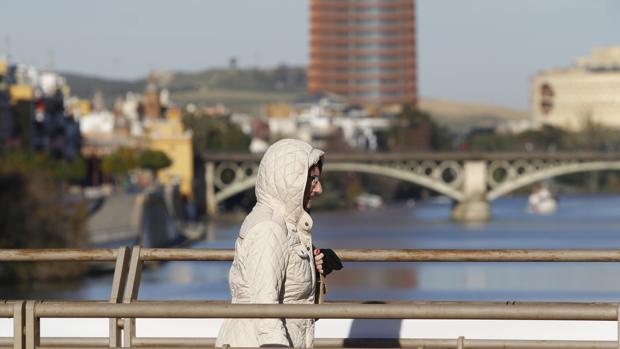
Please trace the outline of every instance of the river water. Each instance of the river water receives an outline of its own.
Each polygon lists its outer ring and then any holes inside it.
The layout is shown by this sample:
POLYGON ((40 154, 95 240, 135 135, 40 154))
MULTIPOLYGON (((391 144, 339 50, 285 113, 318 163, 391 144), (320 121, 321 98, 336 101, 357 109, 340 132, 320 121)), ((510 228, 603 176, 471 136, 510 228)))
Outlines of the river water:
MULTIPOLYGON (((482 224, 463 224, 449 220, 450 202, 442 198, 418 203, 413 207, 402 204, 373 210, 357 211, 315 212, 314 244, 319 247, 344 248, 482 249, 620 249, 620 196, 605 196, 567 195, 561 197, 558 212, 548 216, 537 216, 526 212, 527 197, 500 198, 492 203, 492 220, 482 224)), ((328 300, 403 300, 536 301, 620 301, 620 263, 360 263, 348 262, 343 270, 327 276, 328 300)), ((167 262, 148 267, 143 271, 139 300, 229 300, 227 281, 229 262, 167 262)), ((112 276, 108 274, 90 277, 74 283, 36 285, 18 288, 0 287, 0 299, 108 299, 110 291, 112 276)), ((206 240, 192 246, 198 248, 232 248, 239 224, 223 225, 210 225, 206 240)))

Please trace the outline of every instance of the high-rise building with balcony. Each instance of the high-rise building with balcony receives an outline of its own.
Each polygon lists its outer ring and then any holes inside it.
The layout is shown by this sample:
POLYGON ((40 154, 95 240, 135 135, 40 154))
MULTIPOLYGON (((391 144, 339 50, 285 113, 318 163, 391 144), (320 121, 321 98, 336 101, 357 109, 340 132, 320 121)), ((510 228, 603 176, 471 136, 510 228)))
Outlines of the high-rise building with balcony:
POLYGON ((411 104, 414 108, 417 103, 417 83, 415 49, 415 23, 414 0, 311 0, 310 51, 310 63, 308 75, 308 88, 311 93, 333 93, 345 96, 353 103, 368 105, 411 104))

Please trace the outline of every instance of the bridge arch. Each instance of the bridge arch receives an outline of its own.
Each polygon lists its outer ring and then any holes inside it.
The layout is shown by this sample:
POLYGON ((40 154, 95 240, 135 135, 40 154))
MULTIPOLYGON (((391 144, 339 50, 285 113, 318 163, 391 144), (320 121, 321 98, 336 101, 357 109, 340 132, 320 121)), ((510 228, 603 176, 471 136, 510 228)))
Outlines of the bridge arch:
POLYGON ((387 167, 379 165, 360 163, 332 163, 324 165, 328 171, 347 172, 356 172, 372 174, 398 179, 409 182, 414 183, 433 190, 449 197, 457 201, 462 201, 464 197, 463 193, 447 184, 438 180, 435 180, 428 176, 422 175, 412 172, 391 167, 387 167))
POLYGON ((223 201, 237 194, 247 190, 255 186, 256 180, 256 174, 251 176, 247 177, 240 181, 234 183, 226 187, 215 194, 215 199, 218 203, 223 201))
POLYGON ((546 179, 574 173, 607 170, 620 170, 620 162, 597 161, 595 162, 576 162, 547 168, 526 174, 512 179, 508 179, 505 184, 501 184, 489 191, 486 196, 487 200, 492 201, 517 189, 546 179))
MULTIPOLYGON (((413 172, 385 166, 371 164, 357 163, 348 163, 334 163, 326 164, 324 170, 338 172, 355 172, 373 174, 397 179, 417 184, 435 191, 447 196, 457 201, 462 201, 464 197, 463 193, 449 185, 441 181, 432 179, 431 177, 414 173, 413 172)), ((247 177, 224 188, 215 194, 215 198, 217 202, 221 202, 239 193, 251 188, 255 185, 256 175, 247 177)))

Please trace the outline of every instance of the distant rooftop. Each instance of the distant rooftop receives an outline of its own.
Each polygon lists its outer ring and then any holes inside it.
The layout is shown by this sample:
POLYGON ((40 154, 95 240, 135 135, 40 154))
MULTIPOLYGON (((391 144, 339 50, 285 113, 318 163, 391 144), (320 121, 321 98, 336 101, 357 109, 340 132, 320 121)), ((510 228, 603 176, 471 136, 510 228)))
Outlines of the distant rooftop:
POLYGON ((593 49, 591 56, 587 57, 581 57, 576 60, 577 66, 590 70, 620 70, 620 45, 615 47, 598 47, 593 49))

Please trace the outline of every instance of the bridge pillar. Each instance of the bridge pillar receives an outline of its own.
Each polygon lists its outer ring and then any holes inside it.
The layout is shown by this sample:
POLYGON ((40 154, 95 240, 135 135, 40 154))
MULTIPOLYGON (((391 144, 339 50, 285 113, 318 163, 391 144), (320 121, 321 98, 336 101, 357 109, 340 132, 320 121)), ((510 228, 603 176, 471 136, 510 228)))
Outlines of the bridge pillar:
POLYGON ((215 163, 211 161, 206 163, 205 177, 206 189, 206 195, 207 217, 214 217, 218 215, 218 204, 215 197, 215 163))
POLYGON ((486 198, 487 186, 487 166, 485 161, 477 161, 470 160, 464 162, 464 180, 463 185, 464 199, 456 203, 452 211, 452 217, 454 220, 467 222, 476 221, 485 221, 490 219, 490 205, 486 198))

